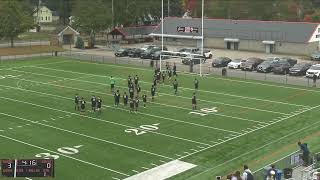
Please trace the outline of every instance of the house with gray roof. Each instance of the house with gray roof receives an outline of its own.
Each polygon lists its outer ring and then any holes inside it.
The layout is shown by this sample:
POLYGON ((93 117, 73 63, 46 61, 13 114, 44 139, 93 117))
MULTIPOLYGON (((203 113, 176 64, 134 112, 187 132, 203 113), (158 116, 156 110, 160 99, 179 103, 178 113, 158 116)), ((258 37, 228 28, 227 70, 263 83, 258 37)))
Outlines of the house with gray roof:
MULTIPOLYGON (((306 55, 318 50, 320 37, 320 23, 296 22, 272 21, 244 20, 218 19, 204 19, 204 46, 207 48, 215 48, 235 50, 256 51, 261 52, 306 55)), ((202 36, 201 23, 201 19, 197 18, 188 19, 173 17, 165 18, 163 30, 166 44, 182 45, 183 46, 187 45, 200 47, 202 36)), ((162 28, 160 23, 150 35, 154 37, 157 40, 161 40, 161 36, 162 28)))

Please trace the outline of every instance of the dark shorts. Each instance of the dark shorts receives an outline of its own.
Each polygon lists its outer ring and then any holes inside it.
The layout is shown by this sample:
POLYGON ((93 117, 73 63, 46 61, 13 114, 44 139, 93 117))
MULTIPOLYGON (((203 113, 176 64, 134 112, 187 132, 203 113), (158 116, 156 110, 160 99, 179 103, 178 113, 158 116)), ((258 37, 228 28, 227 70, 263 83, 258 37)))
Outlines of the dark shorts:
POLYGON ((155 96, 155 93, 153 92, 150 94, 153 96, 155 96))
POLYGON ((81 105, 81 109, 85 109, 85 105, 81 105))
POLYGON ((92 107, 96 107, 96 104, 92 103, 92 107))
POLYGON ((114 84, 111 84, 111 88, 114 88, 114 84))
POLYGON ((98 104, 97 107, 98 108, 100 109, 101 108, 101 104, 98 104))

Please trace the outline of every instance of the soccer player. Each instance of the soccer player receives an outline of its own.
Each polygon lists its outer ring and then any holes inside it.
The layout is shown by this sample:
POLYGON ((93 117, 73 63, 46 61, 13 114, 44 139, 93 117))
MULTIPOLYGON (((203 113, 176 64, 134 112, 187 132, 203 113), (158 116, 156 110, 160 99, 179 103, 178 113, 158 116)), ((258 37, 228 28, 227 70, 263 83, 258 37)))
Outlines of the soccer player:
POLYGON ((130 75, 128 77, 127 83, 128 81, 128 86, 129 88, 132 82, 132 79, 130 75))
POLYGON ((156 89, 154 85, 152 85, 151 90, 152 101, 154 100, 155 92, 156 94, 156 89))
POLYGON ((80 107, 79 102, 80 104, 79 100, 80 101, 78 94, 76 94, 74 99, 75 105, 75 110, 80 111, 80 107))
POLYGON ((153 82, 153 86, 156 87, 157 85, 157 79, 158 78, 154 77, 153 82))
POLYGON ((193 110, 197 110, 197 106, 196 95, 197 94, 193 93, 192 100, 192 108, 193 110))
POLYGON ((172 70, 170 68, 168 71, 168 75, 169 79, 168 77, 169 81, 171 81, 172 74, 172 70))
POLYGON ((110 77, 110 82, 111 90, 112 94, 114 94, 115 82, 115 78, 114 80, 113 76, 110 77))
POLYGON ((124 106, 127 106, 128 102, 128 96, 126 92, 124 92, 123 99, 124 106))
POLYGON ((197 91, 199 87, 199 82, 196 77, 194 81, 195 90, 197 91))
POLYGON ((91 103, 92 111, 95 112, 96 110, 96 97, 93 95, 91 99, 91 103))
POLYGON ((141 88, 138 83, 136 87, 137 92, 137 96, 139 96, 139 93, 141 92, 141 88))
POLYGON ((129 95, 132 100, 134 96, 134 88, 132 87, 130 88, 129 89, 129 95))
POLYGON ((134 101, 135 105, 135 112, 137 112, 138 111, 139 103, 140 102, 138 97, 137 95, 134 101))
POLYGON ((119 107, 118 106, 120 101, 120 96, 121 96, 119 92, 119 91, 118 89, 114 96, 115 100, 115 106, 119 107))
POLYGON ((135 105, 134 107, 135 103, 134 100, 131 98, 129 102, 130 104, 130 113, 134 112, 134 109, 135 105))
POLYGON ((145 109, 146 107, 147 99, 147 95, 145 93, 142 97, 143 99, 143 105, 145 109))
POLYGON ((166 76, 166 72, 164 70, 162 73, 162 81, 164 84, 166 76))
POLYGON ((177 68, 175 63, 174 62, 173 69, 173 76, 177 76, 177 71, 176 73, 177 68))
POLYGON ((97 97, 97 110, 100 114, 101 113, 102 101, 100 97, 97 97))
POLYGON ((173 83, 173 85, 175 92, 175 96, 177 94, 178 88, 178 82, 176 78, 173 83))
POLYGON ((136 88, 138 86, 139 78, 137 74, 134 78, 134 83, 136 88))
POLYGON ((86 102, 82 96, 80 103, 81 111, 81 112, 85 112, 85 106, 86 102))

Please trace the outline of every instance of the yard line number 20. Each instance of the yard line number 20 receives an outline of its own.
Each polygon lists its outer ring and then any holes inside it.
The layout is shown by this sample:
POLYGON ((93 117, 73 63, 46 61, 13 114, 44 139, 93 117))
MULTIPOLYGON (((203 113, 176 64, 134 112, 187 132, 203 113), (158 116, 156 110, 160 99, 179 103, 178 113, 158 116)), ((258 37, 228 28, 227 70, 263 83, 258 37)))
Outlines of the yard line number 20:
POLYGON ((161 124, 159 123, 155 124, 149 125, 142 125, 138 127, 140 128, 136 128, 126 129, 125 132, 128 133, 133 133, 138 136, 144 134, 145 134, 151 131, 155 131, 159 129, 159 127, 157 127, 161 124))

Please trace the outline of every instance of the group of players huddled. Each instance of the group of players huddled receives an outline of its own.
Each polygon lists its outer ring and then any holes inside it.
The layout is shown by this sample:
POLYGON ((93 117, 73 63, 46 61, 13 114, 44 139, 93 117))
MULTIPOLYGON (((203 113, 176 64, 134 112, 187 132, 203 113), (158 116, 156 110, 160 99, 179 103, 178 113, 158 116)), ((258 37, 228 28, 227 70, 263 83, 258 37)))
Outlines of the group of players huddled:
MULTIPOLYGON (((173 86, 174 90, 174 94, 177 95, 178 91, 178 86, 176 66, 174 63, 172 70, 169 64, 166 64, 166 70, 161 72, 159 68, 155 69, 153 78, 153 82, 151 88, 151 101, 154 101, 156 95, 157 89, 160 83, 164 83, 167 79, 173 86), (170 78, 174 77, 173 82, 170 78)), ((128 95, 126 91, 122 96, 123 104, 126 108, 129 104, 130 109, 129 113, 137 113, 139 106, 140 101, 139 99, 141 92, 141 88, 139 84, 139 79, 138 75, 133 76, 129 75, 127 81, 128 91, 128 95)), ((110 80, 111 91, 114 97, 114 104, 117 108, 119 106, 121 97, 119 90, 115 90, 115 86, 116 82, 114 78, 111 75, 110 80)), ((97 112, 101 113, 101 109, 102 101, 100 97, 96 98, 93 94, 91 101, 92 112, 97 112)), ((77 94, 75 97, 75 109, 81 112, 85 111, 86 102, 82 96, 81 100, 77 94)), ((196 93, 199 87, 199 81, 195 77, 194 83, 195 91, 192 97, 192 109, 197 111, 197 106, 196 93)), ((143 107, 146 108, 147 102, 147 96, 144 92, 142 96, 143 107)))
MULTIPOLYGON (((91 99, 91 108, 92 112, 96 112, 101 113, 102 101, 100 97, 96 97, 94 94, 91 99)), ((74 103, 75 101, 75 109, 76 111, 85 112, 86 102, 82 96, 80 100, 80 98, 77 93, 75 96, 74 103)))

